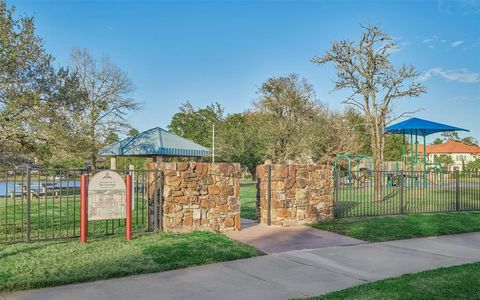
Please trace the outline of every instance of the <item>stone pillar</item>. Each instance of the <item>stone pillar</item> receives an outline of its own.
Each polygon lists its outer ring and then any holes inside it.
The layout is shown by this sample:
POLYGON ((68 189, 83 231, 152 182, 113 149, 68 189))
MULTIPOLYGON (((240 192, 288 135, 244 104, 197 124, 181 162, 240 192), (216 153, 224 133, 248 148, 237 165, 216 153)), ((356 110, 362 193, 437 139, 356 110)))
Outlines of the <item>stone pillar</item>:
MULTIPOLYGON (((210 230, 223 232, 231 230, 240 230, 241 221, 240 216, 240 164, 218 163, 214 164, 197 162, 152 162, 147 165, 147 169, 152 170, 156 167, 164 173, 163 187, 163 226, 165 231, 176 232, 186 232, 196 230, 210 230)), ((150 198, 154 197, 153 185, 153 176, 150 177, 148 195, 150 204, 150 198)))
POLYGON ((323 220, 333 219, 333 193, 334 189, 333 170, 332 166, 307 164, 291 164, 287 165, 271 165, 271 181, 269 185, 267 181, 269 165, 262 165, 257 167, 257 173, 260 180, 259 184, 260 208, 260 219, 261 223, 266 223, 268 213, 267 208, 268 204, 267 200, 268 188, 270 185, 271 205, 270 213, 272 225, 287 226, 293 226, 314 223, 323 220))

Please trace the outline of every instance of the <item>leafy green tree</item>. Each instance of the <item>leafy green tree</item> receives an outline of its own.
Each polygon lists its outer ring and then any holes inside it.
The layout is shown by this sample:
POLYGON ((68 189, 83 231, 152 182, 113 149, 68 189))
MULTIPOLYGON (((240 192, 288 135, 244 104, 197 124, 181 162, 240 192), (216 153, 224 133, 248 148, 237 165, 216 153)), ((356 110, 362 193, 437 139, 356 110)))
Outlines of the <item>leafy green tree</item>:
POLYGON ((19 18, 14 17, 15 7, 8 8, 5 1, 0 1, 0 42, 2 46, 0 56, 0 123, 1 133, 0 138, 1 162, 8 165, 29 161, 49 163, 53 158, 58 159, 67 157, 74 148, 72 138, 72 124, 69 113, 75 109, 79 97, 77 76, 63 68, 56 71, 52 66, 53 58, 45 51, 42 39, 36 35, 33 17, 23 16, 19 18))
MULTIPOLYGON (((23 16, 17 19, 14 17, 15 7, 8 8, 5 1, 0 1, 0 41, 1 45, 0 62, 0 127, 1 131, 0 140, 2 156, 12 158, 34 153, 38 150, 34 132, 33 122, 37 120, 36 108, 41 106, 44 99, 42 95, 48 91, 49 82, 54 72, 51 66, 52 57, 45 52, 43 42, 35 33, 34 21, 32 17, 23 16)), ((5 158, 5 162, 12 161, 5 158)))
POLYGON ((140 133, 137 129, 133 128, 131 128, 128 132, 128 136, 135 136, 139 134, 140 133))
POLYGON ((472 172, 470 171, 474 171, 476 172, 480 171, 480 158, 478 158, 465 164, 465 168, 466 170, 472 172))
POLYGON ((432 144, 437 145, 444 143, 443 142, 443 140, 437 137, 433 142, 432 144))
POLYGON ((275 77, 267 79, 261 86, 258 91, 259 97, 254 103, 255 120, 261 130, 261 137, 267 146, 265 154, 266 158, 278 163, 284 163, 290 160, 305 159, 311 155, 303 150, 308 149, 308 142, 307 137, 313 129, 319 109, 319 105, 316 101, 315 94, 312 85, 304 79, 299 79, 296 74, 292 74, 284 77, 275 77))
POLYGON ((202 108, 195 109, 188 100, 180 106, 179 111, 173 117, 168 127, 169 130, 178 135, 191 140, 203 146, 211 148, 212 144, 212 133, 213 125, 216 125, 216 130, 217 130, 224 117, 224 108, 219 103, 215 103, 202 108))
POLYGON ((216 147, 219 161, 230 162, 239 162, 243 168, 247 168, 252 175, 255 176, 256 170, 256 166, 263 163, 265 149, 265 145, 260 137, 259 130, 252 118, 251 114, 247 112, 248 113, 236 114, 232 114, 225 117, 218 131, 216 142, 216 147))
POLYGON ((439 163, 441 165, 445 168, 449 169, 454 163, 454 162, 453 158, 449 155, 443 154, 439 155, 434 157, 434 161, 435 163, 439 163))
POLYGON ((105 142, 107 145, 110 144, 115 143, 119 141, 120 141, 118 134, 114 131, 109 131, 107 134, 105 141, 105 142))
POLYGON ((443 140, 452 141, 460 141, 460 136, 459 138, 458 132, 454 131, 448 131, 450 132, 445 132, 441 133, 441 136, 445 139, 443 140))
POLYGON ((475 138, 471 136, 466 136, 468 137, 465 137, 461 139, 461 143, 466 144, 464 145, 474 146, 478 146, 478 142, 475 138))

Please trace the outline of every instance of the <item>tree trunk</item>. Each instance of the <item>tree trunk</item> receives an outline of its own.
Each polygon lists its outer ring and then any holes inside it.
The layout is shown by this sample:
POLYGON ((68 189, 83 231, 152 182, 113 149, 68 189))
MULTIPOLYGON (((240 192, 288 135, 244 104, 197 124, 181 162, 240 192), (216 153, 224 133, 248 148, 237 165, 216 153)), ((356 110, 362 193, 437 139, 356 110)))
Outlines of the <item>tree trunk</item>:
POLYGON ((385 174, 383 173, 384 149, 384 128, 378 124, 382 122, 371 122, 374 124, 370 124, 371 130, 371 144, 373 160, 373 185, 374 183, 373 189, 374 193, 372 199, 373 202, 383 201, 383 178, 385 174))

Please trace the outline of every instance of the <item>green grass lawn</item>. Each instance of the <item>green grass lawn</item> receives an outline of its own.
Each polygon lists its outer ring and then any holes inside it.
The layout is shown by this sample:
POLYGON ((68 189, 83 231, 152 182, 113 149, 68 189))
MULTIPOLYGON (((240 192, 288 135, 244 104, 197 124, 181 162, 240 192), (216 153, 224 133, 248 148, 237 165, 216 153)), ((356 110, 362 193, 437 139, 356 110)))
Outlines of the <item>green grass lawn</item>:
POLYGON ((256 183, 250 181, 248 182, 242 182, 240 190, 241 210, 241 217, 243 218, 255 220, 256 218, 256 183))
POLYGON ((136 237, 131 241, 125 241, 124 237, 113 237, 98 239, 92 239, 86 244, 80 244, 78 240, 25 243, 6 245, 0 245, 0 288, 1 292, 54 286, 138 274, 163 271, 210 263, 250 257, 261 254, 257 249, 234 241, 223 235, 209 232, 194 232, 187 234, 171 234, 167 233, 147 234, 136 237))
POLYGON ((359 239, 374 242, 403 239, 470 232, 480 231, 480 212, 457 212, 453 213, 420 214, 412 215, 391 216, 335 219, 331 221, 320 222, 311 226, 316 228, 349 236, 359 239))
POLYGON ((312 299, 395 299, 434 299, 439 300, 443 299, 447 300, 454 299, 480 299, 480 263, 469 264, 427 271, 419 273, 405 275, 395 278, 383 280, 339 291, 322 296, 311 298, 312 299))

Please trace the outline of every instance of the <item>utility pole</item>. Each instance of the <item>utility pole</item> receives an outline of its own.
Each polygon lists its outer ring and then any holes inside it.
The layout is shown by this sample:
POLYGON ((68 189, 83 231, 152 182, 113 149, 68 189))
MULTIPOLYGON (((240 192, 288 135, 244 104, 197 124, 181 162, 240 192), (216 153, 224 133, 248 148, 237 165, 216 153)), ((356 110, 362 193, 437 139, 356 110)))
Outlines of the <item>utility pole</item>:
POLYGON ((215 163, 215 124, 213 124, 212 127, 212 163, 215 163))

